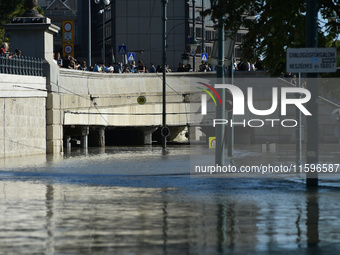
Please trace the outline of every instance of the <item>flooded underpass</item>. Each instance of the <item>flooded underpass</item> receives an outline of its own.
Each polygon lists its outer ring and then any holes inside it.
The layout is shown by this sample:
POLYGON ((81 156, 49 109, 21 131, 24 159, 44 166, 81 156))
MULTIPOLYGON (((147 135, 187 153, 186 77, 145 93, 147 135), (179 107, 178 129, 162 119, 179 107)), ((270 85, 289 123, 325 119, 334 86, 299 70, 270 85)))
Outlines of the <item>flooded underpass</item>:
MULTIPOLYGON (((191 148, 185 145, 168 147, 166 153, 159 147, 146 146, 136 147, 108 147, 100 149, 75 150, 61 158, 39 156, 35 157, 3 159, 1 163, 0 180, 0 254, 203 254, 338 254, 340 250, 340 184, 334 179, 330 182, 320 179, 320 187, 316 190, 306 190, 303 178, 239 178, 235 177, 219 178, 197 178, 190 175, 191 148)), ((275 158, 276 162, 295 162, 294 146, 278 146, 276 153, 261 152, 260 147, 237 146, 234 158, 227 161, 234 165, 247 164, 255 164, 256 160, 263 162, 264 158, 275 158)), ((339 145, 320 147, 320 160, 337 163, 340 151, 339 145)))

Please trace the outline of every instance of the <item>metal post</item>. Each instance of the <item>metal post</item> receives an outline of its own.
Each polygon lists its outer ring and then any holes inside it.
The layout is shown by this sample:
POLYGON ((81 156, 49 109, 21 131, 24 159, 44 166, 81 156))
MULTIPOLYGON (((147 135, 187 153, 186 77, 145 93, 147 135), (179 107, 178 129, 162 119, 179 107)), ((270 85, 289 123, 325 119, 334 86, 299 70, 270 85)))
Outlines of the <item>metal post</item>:
MULTIPOLYGON (((221 84, 224 84, 224 74, 225 70, 224 65, 224 36, 225 38, 224 28, 223 17, 219 18, 218 35, 218 56, 217 77, 221 84)), ((224 154, 225 152, 225 124, 221 125, 217 125, 215 129, 216 142, 215 155, 215 164, 223 167, 225 160, 224 154)), ((217 89, 217 92, 220 96, 223 105, 217 104, 216 113, 216 119, 225 119, 225 88, 220 88, 222 89, 217 89)))
MULTIPOLYGON (((231 124, 228 128, 228 156, 231 157, 233 156, 234 142, 234 126, 232 125, 231 124)), ((233 55, 232 53, 231 59, 231 63, 229 67, 229 73, 228 71, 230 82, 231 80, 231 84, 233 84, 233 74, 234 76, 233 69, 233 55)), ((233 107, 228 113, 228 122, 229 124, 233 122, 233 107)), ((233 100, 232 102, 232 108, 233 106, 233 100)), ((232 100, 234 99, 230 99, 232 100)))
MULTIPOLYGON (((205 18, 206 17, 202 16, 202 53, 205 53, 205 18)), ((202 0, 202 12, 203 12, 205 7, 204 6, 204 1, 206 0, 202 0)))
MULTIPOLYGON (((192 0, 192 10, 193 8, 192 12, 193 28, 193 41, 196 41, 196 26, 195 17, 196 5, 195 7, 196 0, 192 0)), ((195 73, 195 68, 196 56, 193 56, 193 70, 195 73)))
MULTIPOLYGON (((307 107, 312 115, 312 116, 307 117, 307 151, 306 164, 316 164, 318 161, 318 129, 319 125, 318 120, 318 84, 317 80, 318 74, 316 73, 307 73, 308 83, 308 89, 311 94, 311 100, 307 103, 307 107)), ((318 0, 307 0, 306 25, 306 47, 317 48, 318 46, 318 27, 317 23, 318 15, 318 0)), ((306 187, 318 187, 318 174, 315 170, 315 173, 306 173, 306 187)))
MULTIPOLYGON (((297 165, 301 165, 302 163, 302 114, 300 110, 298 109, 296 109, 296 111, 298 119, 298 125, 296 135, 297 135, 296 140, 296 163, 297 165)), ((299 88, 301 88, 301 73, 299 73, 298 84, 299 88)), ((299 95, 298 98, 301 98, 301 95, 299 95)))
MULTIPOLYGON (((166 63, 167 59, 166 52, 166 43, 167 37, 166 33, 167 13, 167 6, 168 0, 162 0, 163 8, 163 55, 162 62, 163 82, 163 103, 162 124, 164 129, 166 126, 166 63)), ((168 139, 164 136, 162 136, 162 146, 164 150, 166 147, 166 139, 168 139)))
POLYGON ((91 0, 88 0, 88 8, 89 10, 88 17, 89 15, 88 20, 88 24, 89 28, 88 33, 88 62, 89 68, 92 64, 91 63, 91 0))
POLYGON ((102 30, 103 36, 103 43, 102 48, 103 46, 102 53, 103 54, 102 58, 105 65, 105 5, 103 2, 103 11, 102 16, 103 14, 102 24, 103 22, 102 26, 103 26, 102 30))

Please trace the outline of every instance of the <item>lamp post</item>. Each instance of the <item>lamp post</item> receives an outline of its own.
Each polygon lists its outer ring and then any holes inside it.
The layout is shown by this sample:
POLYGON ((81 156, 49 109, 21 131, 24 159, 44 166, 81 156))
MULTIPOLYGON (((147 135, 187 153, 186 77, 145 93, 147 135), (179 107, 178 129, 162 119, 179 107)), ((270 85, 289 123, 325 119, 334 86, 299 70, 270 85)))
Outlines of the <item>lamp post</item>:
MULTIPOLYGON (((233 62, 232 59, 234 48, 234 40, 233 36, 232 31, 228 30, 225 34, 225 39, 224 46, 225 44, 224 50, 225 48, 224 56, 227 61, 226 65, 229 67, 228 77, 230 81, 230 84, 232 84, 232 74, 233 70, 232 66, 233 62)), ((228 155, 229 157, 233 156, 234 140, 234 129, 233 125, 228 127, 227 135, 228 137, 228 155)), ((233 117, 233 99, 230 93, 228 93, 227 100, 228 101, 230 101, 231 107, 231 108, 228 112, 228 123, 232 123, 233 117)))
MULTIPOLYGON (((218 57, 217 76, 220 84, 225 84, 225 60, 227 60, 227 65, 230 66, 232 65, 232 57, 234 49, 234 40, 232 31, 229 30, 225 32, 224 25, 224 17, 219 18, 218 35, 218 57)), ((215 157, 215 164, 223 167, 225 160, 225 124, 217 125, 215 129, 216 142, 215 157)), ((223 103, 222 106, 218 104, 216 110, 216 119, 225 119, 226 111, 226 94, 225 88, 220 88, 216 90, 220 96, 223 103)), ((233 127, 228 127, 228 156, 233 156, 234 131, 233 127)), ((230 100, 231 108, 228 113, 228 123, 230 123, 233 117, 232 106, 232 98, 228 98, 228 102, 230 100)), ((232 78, 230 74, 229 76, 230 80, 232 78)))
MULTIPOLYGON (((202 16, 202 53, 205 53, 205 16, 202 16)), ((204 1, 206 0, 202 0, 202 12, 204 12, 204 1)))
MULTIPOLYGON (((91 36, 92 29, 91 28, 91 1, 93 0, 88 0, 88 28, 89 26, 88 35, 88 65, 90 66, 92 65, 91 56, 92 55, 91 48, 92 47, 91 36)), ((104 6, 103 10, 99 10, 101 11, 99 12, 103 14, 103 55, 105 58, 105 7, 110 4, 110 0, 102 0, 103 2, 103 6, 104 6)), ((102 1, 100 0, 94 0, 95 3, 98 4, 102 1)), ((103 59, 104 61, 104 58, 103 59)))
POLYGON ((193 30, 193 34, 192 39, 189 45, 190 47, 190 55, 193 56, 193 71, 195 71, 195 69, 196 51, 199 44, 198 43, 196 39, 196 22, 195 17, 196 7, 195 2, 196 4, 196 0, 192 0, 192 14, 193 30))
MULTIPOLYGON (((105 13, 106 7, 110 4, 110 0, 102 0, 102 3, 103 9, 102 9, 98 12, 103 15, 102 18, 102 36, 103 34, 102 43, 102 59, 104 62, 105 63, 105 31, 105 13)), ((100 3, 100 0, 95 0, 95 3, 98 4, 100 3)))
MULTIPOLYGON (((312 116, 307 117, 307 147, 306 164, 318 164, 318 129, 319 125, 318 114, 318 80, 317 82, 318 74, 316 73, 308 73, 306 78, 310 78, 308 81, 308 89, 311 94, 311 99, 307 104, 307 108, 311 111, 312 116)), ((318 0, 307 0, 306 23, 306 47, 317 48, 318 46, 318 0)), ((307 188, 314 187, 318 187, 318 174, 316 171, 313 173, 306 173, 306 184, 307 188)))
POLYGON ((185 67, 189 62, 189 57, 188 53, 184 52, 182 55, 182 63, 185 67))
MULTIPOLYGON (((225 75, 224 74, 225 70, 224 61, 224 40, 225 38, 223 17, 219 17, 218 40, 218 57, 217 74, 217 78, 219 78, 219 82, 223 84, 225 83, 224 79, 225 75)), ((216 142, 215 155, 215 164, 219 166, 223 166, 225 162, 225 124, 217 125, 215 129, 216 142)), ((225 119, 225 88, 220 88, 216 90, 220 97, 223 105, 218 104, 216 110, 216 119, 225 119)))
POLYGON ((89 28, 88 33, 88 64, 90 68, 92 64, 91 61, 91 0, 88 0, 88 24, 89 28))
POLYGON ((163 53, 162 62, 163 86, 163 94, 162 99, 163 103, 162 106, 163 110, 162 115, 162 128, 161 132, 162 138, 162 148, 165 149, 166 147, 166 141, 167 137, 169 134, 169 130, 167 126, 166 125, 166 60, 167 62, 166 50, 167 44, 166 46, 167 36, 166 30, 167 20, 167 8, 168 0, 161 0, 161 1, 163 5, 163 23, 162 21, 163 29, 163 53))
POLYGON ((193 58, 193 71, 195 71, 195 61, 196 51, 199 44, 198 43, 194 37, 191 41, 190 45, 189 43, 190 49, 190 54, 193 58))

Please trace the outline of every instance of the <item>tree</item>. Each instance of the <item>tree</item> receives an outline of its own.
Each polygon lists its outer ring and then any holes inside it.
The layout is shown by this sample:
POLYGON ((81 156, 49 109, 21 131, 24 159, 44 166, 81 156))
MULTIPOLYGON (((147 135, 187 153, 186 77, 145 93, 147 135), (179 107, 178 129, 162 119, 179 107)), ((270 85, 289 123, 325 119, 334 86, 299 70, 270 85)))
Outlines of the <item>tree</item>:
POLYGON ((9 39, 5 37, 5 30, 3 26, 11 21, 12 18, 22 15, 25 11, 25 1, 23 0, 12 0, 10 1, 1 1, 0 4, 0 43, 4 42, 2 41, 7 41, 8 43, 9 39))
MULTIPOLYGON (((245 27, 249 32, 245 35, 242 47, 243 58, 247 60, 254 61, 261 56, 269 74, 276 77, 285 71, 286 49, 289 47, 306 47, 305 30, 306 0, 288 0, 284 1, 278 0, 247 0, 243 1, 227 0, 211 0, 211 8, 203 13, 206 15, 210 15, 215 22, 220 16, 226 16, 224 22, 226 29, 232 29, 235 33, 241 27, 245 27)), ((329 19, 335 15, 340 16, 339 0, 319 0, 320 15, 324 20, 319 22, 318 33, 319 47, 326 47, 330 41, 335 41, 338 34, 339 20, 329 19)))

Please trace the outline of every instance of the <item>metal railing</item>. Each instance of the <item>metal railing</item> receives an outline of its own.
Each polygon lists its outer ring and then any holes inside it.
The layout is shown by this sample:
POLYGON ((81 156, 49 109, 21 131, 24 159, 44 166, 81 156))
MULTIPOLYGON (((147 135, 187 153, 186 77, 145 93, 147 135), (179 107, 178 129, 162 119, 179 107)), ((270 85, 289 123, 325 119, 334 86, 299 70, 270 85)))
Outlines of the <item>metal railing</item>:
POLYGON ((9 74, 19 75, 38 76, 43 76, 43 59, 31 57, 23 56, 18 57, 16 56, 9 57, 5 56, 0 56, 0 73, 9 74))

